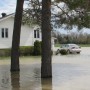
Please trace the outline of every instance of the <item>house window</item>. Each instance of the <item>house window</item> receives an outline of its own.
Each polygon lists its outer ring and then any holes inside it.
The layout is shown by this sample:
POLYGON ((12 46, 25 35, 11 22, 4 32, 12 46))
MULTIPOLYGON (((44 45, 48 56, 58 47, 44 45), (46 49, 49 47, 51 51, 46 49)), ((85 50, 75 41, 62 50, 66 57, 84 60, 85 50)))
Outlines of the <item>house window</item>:
POLYGON ((40 38, 40 34, 38 29, 36 30, 34 30, 34 38, 40 38))
POLYGON ((36 38, 36 30, 34 30, 34 38, 36 38))
POLYGON ((8 28, 5 29, 5 35, 7 39, 8 37, 8 28))
POLYGON ((4 28, 2 28, 1 34, 3 35, 1 35, 3 39, 4 37, 4 28))
POLYGON ((39 34, 39 30, 37 30, 37 38, 41 37, 40 36, 39 34))
POLYGON ((8 28, 2 28, 1 31, 1 37, 4 38, 8 38, 8 28))

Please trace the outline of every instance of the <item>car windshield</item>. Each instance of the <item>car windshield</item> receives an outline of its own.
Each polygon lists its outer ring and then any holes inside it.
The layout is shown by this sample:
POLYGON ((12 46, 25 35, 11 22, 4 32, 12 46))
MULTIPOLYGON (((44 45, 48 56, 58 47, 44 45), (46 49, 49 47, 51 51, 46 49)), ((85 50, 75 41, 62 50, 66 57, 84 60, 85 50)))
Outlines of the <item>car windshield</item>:
POLYGON ((64 44, 60 47, 62 48, 69 47, 69 45, 68 44, 64 44))
POLYGON ((65 47, 67 48, 68 47, 78 47, 78 45, 74 44, 64 44, 60 47, 62 48, 66 48, 65 47))
POLYGON ((78 47, 78 45, 74 44, 69 44, 70 47, 78 47))

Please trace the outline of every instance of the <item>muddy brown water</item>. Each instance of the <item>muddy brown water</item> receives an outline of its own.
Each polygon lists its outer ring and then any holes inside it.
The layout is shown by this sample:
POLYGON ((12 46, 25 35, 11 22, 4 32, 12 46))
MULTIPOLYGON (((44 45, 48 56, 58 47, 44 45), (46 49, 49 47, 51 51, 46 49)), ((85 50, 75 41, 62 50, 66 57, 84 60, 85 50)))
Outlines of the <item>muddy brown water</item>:
POLYGON ((90 90, 90 48, 88 47, 83 47, 82 50, 81 54, 77 54, 63 55, 54 55, 52 58, 52 79, 41 79, 41 57, 20 57, 20 72, 16 72, 12 73, 10 71, 10 58, 1 58, 0 61, 0 90, 90 90))

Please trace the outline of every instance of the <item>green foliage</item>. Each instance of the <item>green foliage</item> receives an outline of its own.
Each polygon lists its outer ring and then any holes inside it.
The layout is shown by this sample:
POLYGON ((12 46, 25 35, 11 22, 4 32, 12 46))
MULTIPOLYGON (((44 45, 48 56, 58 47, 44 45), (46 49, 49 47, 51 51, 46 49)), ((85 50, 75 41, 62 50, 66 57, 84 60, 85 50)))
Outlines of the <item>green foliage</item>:
MULTIPOLYGON (((37 41, 35 41, 34 46, 21 46, 19 50, 20 56, 29 56, 36 55, 34 56, 41 55, 41 42, 37 41)), ((0 49, 0 56, 10 56, 11 54, 11 49, 0 49)))
MULTIPOLYGON (((61 28, 62 27, 66 29, 70 30, 74 27, 72 26, 77 26, 78 28, 78 30, 80 30, 85 27, 88 28, 90 28, 90 12, 89 14, 90 10, 90 0, 54 0, 52 3, 53 8, 55 5, 56 7, 57 8, 61 10, 58 10, 59 12, 55 14, 54 12, 54 15, 52 11, 51 14, 52 14, 51 16, 51 20, 52 27, 53 29, 57 28, 61 28), (62 9, 58 4, 59 3, 63 2, 64 2, 65 5, 64 5, 62 9), (54 24, 52 24, 53 21, 54 24), (65 25, 65 27, 62 26, 65 25)), ((39 24, 37 25, 41 25, 41 15, 42 5, 41 1, 35 0, 30 0, 29 3, 29 4, 28 8, 24 11, 22 21, 23 24, 34 25, 39 24)))
POLYGON ((20 56, 28 56, 33 55, 34 47, 32 46, 23 46, 21 47, 20 48, 20 56))
POLYGON ((67 2, 68 7, 73 10, 74 9, 78 7, 85 8, 85 5, 84 5, 86 1, 87 0, 61 0, 64 1, 66 4, 67 2))
POLYGON ((60 52, 61 55, 67 55, 68 54, 66 50, 65 49, 61 49, 60 52))
POLYGON ((65 44, 69 43, 82 44, 90 44, 90 34, 80 32, 76 33, 72 32, 71 33, 67 35, 68 34, 59 34, 58 32, 57 40, 59 44, 65 44))
POLYGON ((29 46, 25 47, 27 46, 20 47, 20 55, 23 56, 27 56, 32 55, 36 56, 41 55, 41 42, 36 40, 34 43, 34 46, 29 46))
POLYGON ((88 28, 90 28, 90 13, 89 15, 90 9, 90 0, 55 0, 57 3, 64 2, 68 9, 69 10, 65 11, 63 10, 64 14, 62 14, 62 15, 59 21, 58 22, 62 23, 60 24, 64 24, 67 26, 65 28, 70 30, 70 28, 71 30, 73 25, 78 27, 78 31, 79 30, 85 27, 88 28), (63 18, 63 16, 65 13, 66 15, 67 16, 63 18), (73 12, 74 10, 74 14, 73 12), (71 16, 70 14, 71 12, 71 16))
POLYGON ((59 3, 59 2, 63 2, 66 3, 70 10, 75 10, 73 9, 79 8, 88 9, 89 10, 90 5, 89 7, 90 1, 88 0, 54 0, 59 3))
POLYGON ((40 25, 41 23, 41 1, 37 0, 29 0, 28 7, 28 8, 24 10, 23 15, 22 22, 23 24, 32 25, 36 25, 36 24, 40 25))
POLYGON ((34 55, 35 55, 38 56, 36 55, 41 55, 41 42, 36 40, 34 43, 34 55))
POLYGON ((10 56, 11 54, 11 49, 0 49, 0 56, 10 56))

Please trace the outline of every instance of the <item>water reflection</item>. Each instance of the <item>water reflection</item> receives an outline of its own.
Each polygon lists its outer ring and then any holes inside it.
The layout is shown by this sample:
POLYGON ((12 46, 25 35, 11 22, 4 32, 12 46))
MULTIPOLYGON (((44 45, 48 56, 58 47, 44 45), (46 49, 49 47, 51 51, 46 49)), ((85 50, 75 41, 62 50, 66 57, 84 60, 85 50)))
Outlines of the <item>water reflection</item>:
POLYGON ((20 90, 20 73, 18 72, 11 72, 11 82, 12 90, 20 90))
POLYGON ((56 55, 58 56, 53 56, 52 64, 52 68, 53 78, 51 79, 41 79, 41 62, 35 58, 35 60, 29 57, 22 57, 20 62, 20 72, 21 73, 17 72, 10 73, 10 63, 9 65, 10 60, 0 60, 0 90, 83 90, 90 90, 90 58, 90 51, 89 49, 87 53, 85 49, 83 53, 82 51, 80 55, 68 55, 64 56, 56 55))
POLYGON ((42 90, 53 90, 52 87, 52 78, 42 78, 41 80, 41 84, 42 90))
POLYGON ((9 88, 9 82, 10 84, 9 80, 10 81, 8 73, 5 71, 1 73, 3 74, 0 75, 1 77, 0 82, 0 86, 3 88, 9 88))

